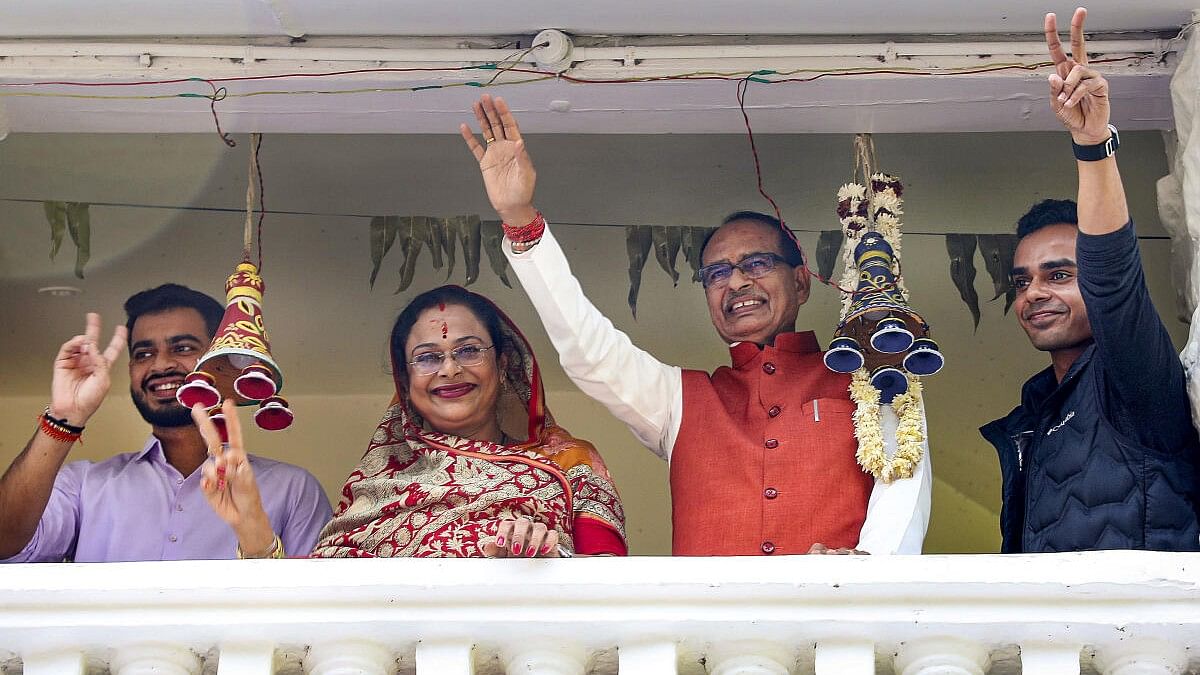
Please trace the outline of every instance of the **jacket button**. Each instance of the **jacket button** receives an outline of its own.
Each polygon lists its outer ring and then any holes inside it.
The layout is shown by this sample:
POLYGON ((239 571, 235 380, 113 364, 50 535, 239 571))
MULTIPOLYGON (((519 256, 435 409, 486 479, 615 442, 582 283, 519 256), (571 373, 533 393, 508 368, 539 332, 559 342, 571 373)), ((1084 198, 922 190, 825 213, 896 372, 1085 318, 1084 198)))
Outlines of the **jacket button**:
POLYGON ((763 493, 765 498, 769 500, 774 499, 778 496, 778 491, 774 488, 766 488, 763 493))
POLYGON ((775 550, 775 546, 771 541, 766 541, 761 544, 761 551, 765 554, 772 554, 775 550))
POLYGON ((773 439, 767 439, 764 444, 766 448, 771 449, 777 448, 779 444, 779 440, 771 438, 773 439))
POLYGON ((772 418, 776 417, 781 414, 781 407, 777 405, 771 407, 768 411, 768 415, 772 418))
POLYGON ((776 367, 774 363, 770 362, 767 362, 763 364, 762 368, 765 373, 769 375, 776 373, 776 367))

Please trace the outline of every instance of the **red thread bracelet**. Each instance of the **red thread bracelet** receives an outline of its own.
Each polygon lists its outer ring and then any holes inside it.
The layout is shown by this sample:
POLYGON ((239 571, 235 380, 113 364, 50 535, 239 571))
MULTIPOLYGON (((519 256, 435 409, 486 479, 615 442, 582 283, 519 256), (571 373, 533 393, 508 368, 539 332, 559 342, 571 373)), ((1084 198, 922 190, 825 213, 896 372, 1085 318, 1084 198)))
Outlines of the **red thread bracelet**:
POLYGON ((506 223, 502 223, 505 235, 509 240, 515 243, 527 243, 535 241, 541 238, 547 225, 543 215, 539 211, 530 223, 522 227, 516 227, 506 223))
POLYGON ((40 431, 47 436, 59 442, 81 442, 81 437, 82 429, 77 432, 64 428, 54 420, 52 420, 46 412, 38 416, 40 431))

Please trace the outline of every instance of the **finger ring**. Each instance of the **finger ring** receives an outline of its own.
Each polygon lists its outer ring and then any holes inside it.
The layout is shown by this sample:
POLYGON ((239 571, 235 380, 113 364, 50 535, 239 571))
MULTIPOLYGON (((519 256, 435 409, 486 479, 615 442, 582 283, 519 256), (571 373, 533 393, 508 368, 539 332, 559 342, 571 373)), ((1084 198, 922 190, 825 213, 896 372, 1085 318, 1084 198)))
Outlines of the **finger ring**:
POLYGON ((520 514, 515 517, 520 519, 524 519, 528 521, 532 524, 536 522, 533 517, 527 514, 520 514))
POLYGON ((485 139, 486 144, 491 144, 497 139, 494 137, 490 137, 485 139))

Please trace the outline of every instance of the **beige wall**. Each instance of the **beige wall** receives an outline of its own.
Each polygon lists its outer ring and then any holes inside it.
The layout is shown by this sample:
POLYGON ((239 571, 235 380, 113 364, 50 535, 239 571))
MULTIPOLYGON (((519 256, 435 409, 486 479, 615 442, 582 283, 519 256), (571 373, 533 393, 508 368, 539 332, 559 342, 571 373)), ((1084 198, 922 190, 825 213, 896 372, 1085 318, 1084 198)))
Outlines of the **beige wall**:
MULTIPOLYGON (((1031 202, 1049 196, 1073 196, 1075 185, 1069 146, 1062 134, 963 134, 936 136, 900 135, 876 138, 882 166, 900 174, 906 186, 904 269, 915 307, 926 315, 947 356, 946 370, 925 382, 936 484, 927 552, 996 551, 999 481, 995 454, 975 429, 1013 407, 1022 381, 1047 364, 992 295, 983 260, 976 258, 983 317, 977 331, 950 281, 943 232, 1006 232, 1031 202)), ((699 287, 684 282, 676 289, 652 259, 645 268, 637 322, 629 317, 624 234, 620 227, 565 226, 560 223, 712 224, 731 209, 765 207, 757 195, 744 137, 732 136, 554 136, 529 139, 542 181, 537 195, 590 298, 637 343, 668 363, 712 369, 728 357, 713 333, 699 287)), ((412 294, 444 282, 423 257, 412 290, 392 296, 399 261, 395 252, 385 262, 379 287, 369 292, 366 217, 273 215, 266 220, 267 321, 298 418, 295 427, 279 434, 252 433, 252 450, 308 467, 333 496, 358 457, 390 395, 384 344, 389 323, 412 294)), ((47 396, 49 365, 57 345, 78 329, 84 310, 95 309, 117 319, 122 299, 136 290, 174 279, 215 294, 237 256, 241 217, 235 215, 93 206, 95 258, 84 281, 70 277, 71 251, 46 262, 47 230, 39 205, 0 201, 0 466, 20 451, 47 396), (36 287, 63 283, 81 286, 84 296, 59 300, 36 295, 36 287)), ((454 137, 396 136, 377 137, 293 136, 267 138, 263 150, 269 208, 340 214, 488 213, 477 174, 454 137)), ((0 145, 0 196, 238 207, 244 190, 244 156, 201 136, 14 136, 0 145)), ((565 427, 601 447, 626 504, 633 553, 669 553, 669 503, 665 464, 637 444, 629 432, 567 382, 523 291, 500 286, 485 263, 476 289, 494 298, 526 332, 543 363, 551 407, 565 427)), ((793 227, 835 229, 834 192, 849 176, 851 154, 848 136, 764 136, 759 141, 766 181, 793 227)), ((1153 182, 1167 171, 1158 133, 1123 133, 1122 167, 1141 234, 1159 236, 1153 182)), ((130 405, 123 373, 74 456, 93 459, 140 447, 147 430, 130 405)), ((1152 292, 1179 346, 1187 334, 1174 316, 1167 242, 1151 240, 1142 245, 1152 292)), ((837 318, 837 293, 818 287, 800 319, 827 341, 837 318)), ((801 241, 811 250, 817 234, 802 233, 801 241)), ((462 260, 452 280, 462 282, 462 260)))

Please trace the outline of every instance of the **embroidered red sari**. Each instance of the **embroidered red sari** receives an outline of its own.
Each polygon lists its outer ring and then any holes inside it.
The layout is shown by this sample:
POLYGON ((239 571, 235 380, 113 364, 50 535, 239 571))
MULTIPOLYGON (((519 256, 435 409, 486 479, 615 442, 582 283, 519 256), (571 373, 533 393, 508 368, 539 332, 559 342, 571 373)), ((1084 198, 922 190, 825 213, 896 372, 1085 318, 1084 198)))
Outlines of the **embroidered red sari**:
MULTIPOLYGON (((333 519, 324 528, 311 556, 315 557, 483 557, 483 546, 495 537, 498 520, 527 515, 558 532, 561 546, 581 554, 626 554, 623 507, 609 473, 595 447, 556 426, 544 405, 544 394, 537 363, 526 340, 507 317, 492 305, 501 320, 507 368, 503 370, 497 414, 505 437, 524 440, 506 444, 468 439, 432 431, 409 404, 405 387, 397 380, 397 395, 383 417, 359 465, 348 477, 333 519)), ((406 368, 393 357, 393 373, 406 368)))

